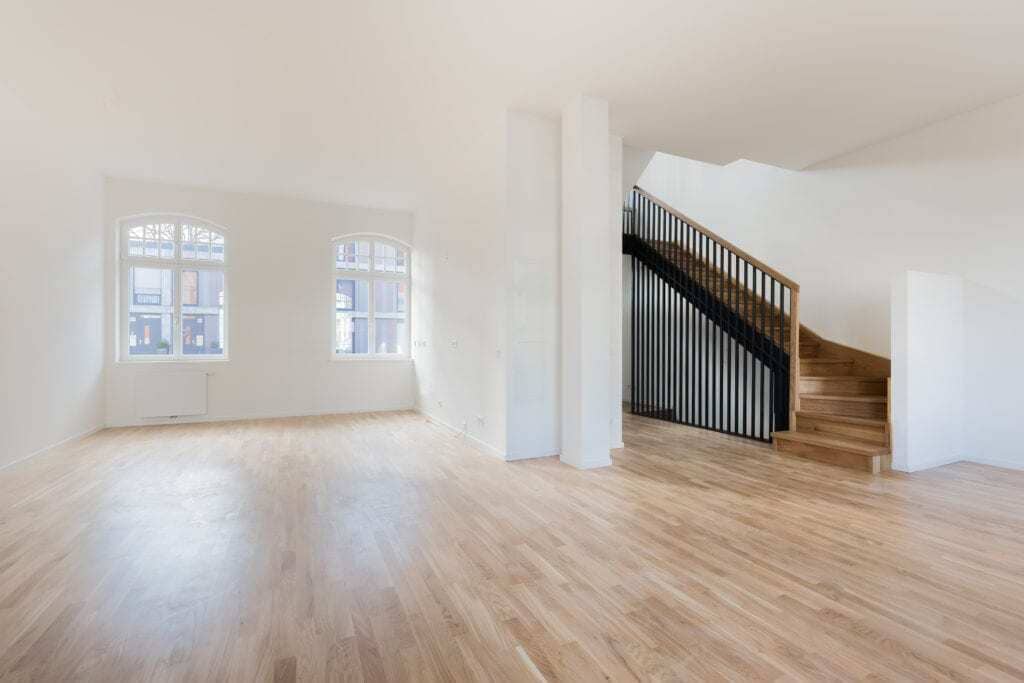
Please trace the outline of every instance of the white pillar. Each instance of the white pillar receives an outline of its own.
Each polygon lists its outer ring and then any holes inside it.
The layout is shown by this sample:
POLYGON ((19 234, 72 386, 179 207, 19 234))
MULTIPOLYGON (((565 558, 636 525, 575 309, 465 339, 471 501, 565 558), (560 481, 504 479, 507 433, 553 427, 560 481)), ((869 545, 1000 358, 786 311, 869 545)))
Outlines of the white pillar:
POLYGON ((623 267, 624 259, 621 248, 623 208, 622 184, 623 180, 623 142, 621 137, 611 136, 609 143, 611 188, 609 192, 610 220, 610 247, 609 262, 611 321, 611 347, 609 404, 610 408, 610 447, 614 449, 623 447, 622 421, 623 385, 623 367, 624 363, 623 346, 623 267))
POLYGON ((561 461, 579 468, 590 468, 610 465, 611 395, 611 316, 620 314, 613 306, 609 265, 611 259, 610 216, 610 146, 608 102, 580 95, 563 109, 562 121, 561 364, 562 385, 561 398, 562 414, 561 461))

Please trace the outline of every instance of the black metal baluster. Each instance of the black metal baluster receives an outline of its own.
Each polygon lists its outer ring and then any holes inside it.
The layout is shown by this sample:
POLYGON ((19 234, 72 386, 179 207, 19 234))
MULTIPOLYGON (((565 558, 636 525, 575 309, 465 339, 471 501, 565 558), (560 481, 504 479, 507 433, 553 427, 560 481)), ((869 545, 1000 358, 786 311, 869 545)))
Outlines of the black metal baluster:
MULTIPOLYGON (((728 345, 727 352, 727 377, 728 397, 726 403, 726 428, 728 432, 735 433, 734 423, 735 415, 733 409, 733 398, 735 394, 735 381, 732 363, 735 335, 735 325, 730 325, 730 332, 726 339, 728 345)), ((734 298, 735 288, 732 278, 733 268, 733 253, 728 250, 726 260, 726 271, 728 287, 727 294, 727 316, 731 323, 735 312, 734 298)))
POLYGON ((758 391, 758 358, 760 354, 756 352, 758 345, 758 309, 760 301, 758 297, 758 268, 752 264, 751 269, 754 275, 754 281, 751 290, 751 302, 754 306, 754 311, 751 317, 751 435, 757 438, 758 432, 758 419, 757 408, 761 401, 758 391))
MULTIPOLYGON (((773 344, 774 348, 770 349, 772 361, 772 367, 769 375, 770 379, 769 392, 769 403, 768 412, 769 416, 768 435, 768 440, 771 441, 772 437, 772 432, 775 426, 775 395, 777 376, 776 378, 777 364, 775 361, 777 351, 781 346, 781 338, 777 344, 773 344)), ((769 277, 770 283, 770 309, 769 322, 772 332, 771 336, 774 340, 775 304, 775 288, 776 282, 773 277, 769 277)))
MULTIPOLYGON (((761 379, 762 387, 760 399, 761 409, 761 423, 760 436, 763 441, 765 438, 766 425, 765 412, 767 408, 767 403, 764 398, 764 393, 766 389, 766 373, 767 369, 765 360, 769 354, 764 352, 762 355, 762 377, 761 379)), ((761 315, 761 320, 762 340, 765 340, 766 322, 766 309, 767 299, 765 295, 766 276, 763 270, 761 272, 761 294, 762 298, 761 315)), ((767 349, 762 350, 767 352, 767 349)))
POLYGON ((707 236, 702 234, 702 255, 701 259, 702 277, 702 286, 700 295, 705 304, 701 317, 702 333, 701 361, 703 380, 702 426, 709 426, 708 413, 709 396, 708 377, 709 365, 707 356, 709 344, 709 326, 706 311, 708 285, 707 268, 707 255, 709 244, 707 236))
MULTIPOLYGON (((684 371, 685 375, 684 388, 684 407, 685 417, 683 421, 687 424, 691 424, 691 399, 692 395, 691 386, 691 364, 692 348, 691 325, 691 301, 692 293, 688 284, 686 290, 688 295, 684 303, 685 307, 684 330, 685 347, 684 352, 684 371)), ((684 222, 684 250, 687 266, 687 283, 692 276, 692 259, 690 255, 690 237, 691 227, 684 222)))
POLYGON ((724 376, 724 339, 725 327, 724 303, 725 294, 723 277, 724 273, 724 248, 720 244, 716 260, 716 278, 718 293, 715 310, 718 316, 716 354, 716 362, 718 369, 718 381, 717 396, 718 402, 717 421, 719 430, 725 430, 724 413, 724 397, 725 393, 724 376))
MULTIPOLYGON (((665 405, 664 397, 665 361, 665 329, 666 325, 665 310, 665 294, 664 279, 659 277, 657 284, 658 305, 657 310, 659 327, 657 340, 658 346, 657 395, 656 400, 657 404, 658 416, 660 418, 665 405)), ((663 213, 658 206, 656 222, 656 238, 660 253, 663 246, 663 213)))
POLYGON ((643 279, 642 285, 643 317, 643 381, 641 407, 641 413, 647 413, 649 403, 650 369, 650 326, 651 322, 650 307, 650 267, 645 263, 642 273, 643 279))
POLYGON ((669 242, 671 246, 672 262, 676 265, 673 276, 673 285, 670 289, 670 327, 671 331, 670 338, 670 396, 671 418, 673 422, 678 422, 678 399, 676 393, 677 388, 678 348, 678 335, 677 305, 678 293, 677 286, 678 260, 676 249, 676 221, 674 216, 669 215, 669 242))
POLYGON ((748 380, 748 359, 751 347, 750 343, 751 337, 750 338, 751 303, 749 287, 749 263, 744 261, 744 335, 746 342, 743 358, 743 382, 742 386, 743 390, 743 431, 744 435, 748 435, 753 431, 749 428, 748 421, 748 411, 749 396, 753 393, 749 391, 748 380))
POLYGON ((791 332, 790 341, 786 341, 786 293, 789 289, 780 282, 780 313, 779 317, 780 335, 782 339, 779 356, 781 369, 780 380, 783 384, 780 388, 781 405, 777 406, 780 416, 785 418, 782 423, 783 429, 790 430, 789 409, 789 384, 791 356, 787 353, 792 337, 791 332))
POLYGON ((719 300, 717 262, 719 247, 717 241, 712 241, 711 262, 709 268, 711 297, 709 311, 713 313, 714 326, 711 330, 711 391, 710 395, 711 427, 717 431, 719 424, 719 417, 717 407, 716 396, 720 391, 720 386, 716 372, 718 368, 718 336, 721 320, 718 314, 718 308, 719 300))

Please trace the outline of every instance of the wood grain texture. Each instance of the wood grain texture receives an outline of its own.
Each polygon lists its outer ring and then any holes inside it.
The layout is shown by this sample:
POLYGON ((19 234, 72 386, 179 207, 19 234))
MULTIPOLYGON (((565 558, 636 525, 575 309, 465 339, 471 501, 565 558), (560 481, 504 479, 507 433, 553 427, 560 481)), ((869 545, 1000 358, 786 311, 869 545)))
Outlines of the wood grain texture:
POLYGON ((625 443, 609 468, 580 472, 549 458, 508 464, 481 453, 457 435, 410 412, 108 430, 0 472, 0 679, 14 681, 569 680, 1018 680, 1024 678, 1024 473, 961 463, 921 473, 872 475, 776 454, 768 446, 626 414, 625 443))

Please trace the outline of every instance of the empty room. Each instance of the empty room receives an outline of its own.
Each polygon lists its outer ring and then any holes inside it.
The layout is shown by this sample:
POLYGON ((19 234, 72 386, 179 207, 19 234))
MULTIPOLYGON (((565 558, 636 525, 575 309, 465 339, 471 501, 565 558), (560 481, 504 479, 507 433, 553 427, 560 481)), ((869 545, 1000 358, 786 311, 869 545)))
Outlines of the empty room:
POLYGON ((1024 318, 1024 6, 1017 2, 701 2, 233 0, 3 0, 0 12, 0 681, 623 681, 1024 680, 1024 448, 1021 444, 1024 318))

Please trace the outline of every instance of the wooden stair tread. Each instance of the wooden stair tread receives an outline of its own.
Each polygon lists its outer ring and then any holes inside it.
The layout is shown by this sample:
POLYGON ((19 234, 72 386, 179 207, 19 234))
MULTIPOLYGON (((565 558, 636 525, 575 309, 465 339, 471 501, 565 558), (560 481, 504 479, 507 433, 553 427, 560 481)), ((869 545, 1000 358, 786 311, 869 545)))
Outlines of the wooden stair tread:
POLYGON ((801 374, 800 379, 823 381, 838 381, 840 382, 853 380, 856 381, 868 381, 883 382, 887 378, 875 376, 849 375, 833 376, 818 376, 801 374))
POLYGON ((883 396, 876 396, 852 394, 820 394, 804 392, 800 392, 801 398, 807 398, 815 400, 833 400, 877 403, 883 403, 887 401, 887 397, 883 396))
MULTIPOLYGON (((815 363, 826 364, 849 364, 851 365, 855 362, 852 360, 848 360, 825 358, 808 358, 803 360, 811 361, 815 363)), ((809 347, 812 343, 805 342, 801 342, 801 346, 808 345, 809 347)))
POLYGON ((887 420, 883 419, 855 417, 800 410, 795 413, 798 425, 801 417, 808 419, 825 420, 847 424, 886 428, 887 424, 887 420))
POLYGON ((785 440, 797 441, 806 444, 854 452, 867 456, 884 455, 889 453, 889 447, 868 443, 852 439, 843 438, 837 435, 824 435, 819 432, 789 431, 783 431, 773 433, 773 438, 785 440))

